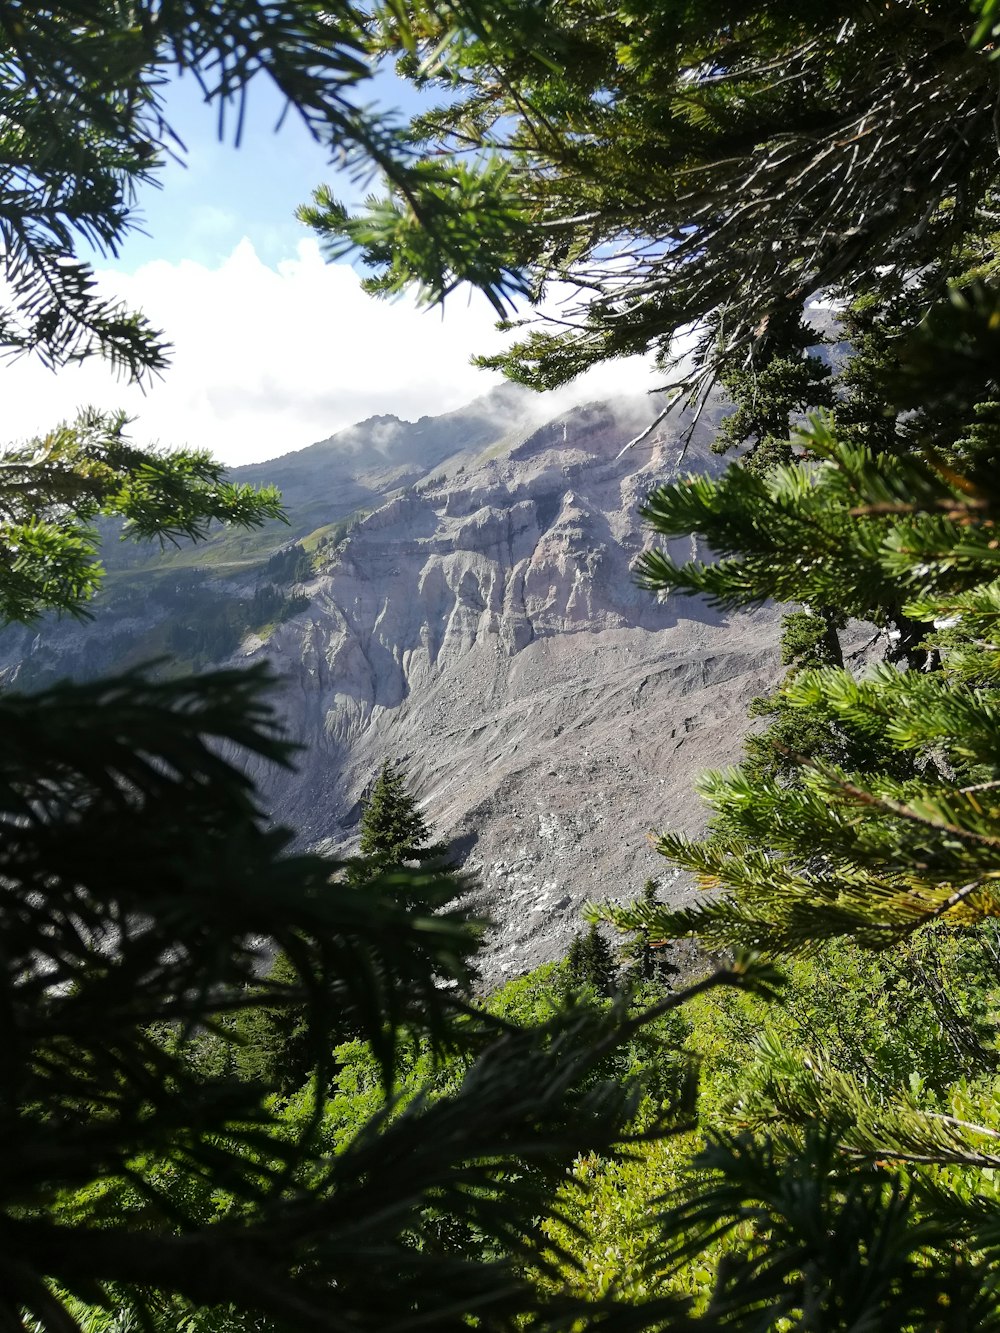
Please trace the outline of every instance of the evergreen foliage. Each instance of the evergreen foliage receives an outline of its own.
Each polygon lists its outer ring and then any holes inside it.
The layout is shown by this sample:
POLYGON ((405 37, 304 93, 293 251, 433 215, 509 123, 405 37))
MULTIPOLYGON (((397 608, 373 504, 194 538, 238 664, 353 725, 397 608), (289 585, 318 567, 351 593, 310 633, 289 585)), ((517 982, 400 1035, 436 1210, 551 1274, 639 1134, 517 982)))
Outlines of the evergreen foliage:
MULTIPOLYGON (((186 595, 179 615, 175 610, 161 632, 173 659, 184 663, 188 669, 200 667, 226 658, 235 652, 248 631, 265 630, 268 626, 285 621, 308 607, 309 599, 301 593, 288 594, 269 582, 258 584, 251 596, 244 598, 221 594, 209 587, 199 586, 199 580, 193 579, 187 582, 186 595)), ((133 652, 141 652, 147 661, 150 656, 150 638, 156 641, 155 635, 145 636, 133 652)))
MULTIPOLYGON (((994 181, 994 66, 990 27, 946 0, 874 6, 855 0, 827 11, 764 0, 732 6, 653 0, 606 10, 583 0, 568 0, 555 11, 498 6, 488 41, 478 32, 458 41, 432 18, 421 33, 437 62, 431 69, 406 52, 401 65, 420 85, 439 77, 443 104, 415 118, 409 140, 438 172, 453 171, 451 185, 436 177, 431 196, 439 214, 452 213, 455 250, 449 257, 423 239, 420 196, 393 187, 354 217, 321 194, 304 216, 323 235, 359 248, 374 270, 372 289, 390 293, 417 279, 433 297, 471 275, 485 248, 509 274, 512 288, 526 280, 536 298, 555 282, 577 293, 508 352, 485 361, 540 389, 565 382, 599 360, 650 350, 670 366, 678 331, 696 329, 695 382, 703 386, 727 367, 768 365, 772 340, 782 347, 811 295, 844 286, 855 296, 900 285, 950 254, 972 227, 994 181), (465 225, 473 209, 486 229, 465 225)), ((380 35, 388 51, 404 51, 391 26, 380 35)))
POLYGON ((198 1030, 255 1005, 304 1008, 313 1061, 323 1067, 331 1013, 349 1014, 390 1072, 400 1023, 410 1020, 443 1037, 448 1006, 439 978, 462 980, 476 941, 462 921, 440 908, 454 890, 431 875, 406 885, 412 901, 422 895, 423 913, 398 907, 399 878, 378 878, 361 890, 331 881, 331 865, 320 858, 288 856, 288 831, 265 826, 243 773, 217 756, 217 745, 237 746, 276 763, 290 756, 260 698, 260 671, 153 684, 136 677, 0 699, 5 719, 5 846, 0 928, 9 960, 2 977, 9 1034, 3 1136, 5 1232, 4 1293, 48 1327, 64 1318, 46 1280, 88 1299, 98 1299, 104 1282, 117 1283, 144 1306, 157 1290, 199 1302, 236 1301, 280 1316, 309 1307, 306 1288, 293 1275, 312 1243, 291 1228, 286 1251, 269 1243, 265 1263, 256 1236, 269 1236, 294 1203, 296 1171, 309 1160, 309 1134, 290 1142, 261 1104, 263 1085, 201 1075, 186 1054, 198 1030), (175 1183, 210 1178, 231 1192, 243 1217, 238 1233, 189 1212, 158 1183, 168 1164, 175 1183), (255 980, 263 945, 282 951, 292 964, 293 977, 255 980), (133 1205, 106 1213, 103 1195, 115 1180, 130 1182, 133 1205), (205 1268, 184 1257, 195 1250, 206 1258, 205 1268))
MULTIPOLYGON (((383 291, 421 275, 435 296, 469 277, 501 305, 504 292, 567 277, 587 292, 580 318, 501 359, 515 377, 555 384, 604 356, 653 347, 666 359, 677 328, 701 320, 703 375, 724 374, 739 399, 722 443, 750 444, 750 465, 657 488, 644 512, 660 536, 700 533, 715 557, 683 565, 648 550, 638 568, 650 590, 700 592, 723 609, 792 600, 774 763, 705 777, 715 824, 704 841, 663 834, 659 848, 715 893, 693 909, 643 900, 597 913, 647 943, 690 932, 737 955, 705 980, 632 1007, 618 997, 553 1006, 531 984, 480 1012, 459 997, 477 944, 398 767, 384 768, 366 814, 372 874, 290 851, 291 832, 271 826, 231 753, 287 764, 291 753, 261 698, 261 672, 156 683, 138 676, 0 699, 5 745, 0 764, 0 990, 10 1036, 0 1118, 0 1319, 63 1333, 100 1303, 155 1328, 494 1329, 986 1329, 998 1324, 996 1023, 988 993, 998 972, 1000 583, 997 553, 1000 311, 987 219, 995 176, 997 0, 966 16, 936 0, 823 12, 774 5, 605 7, 571 0, 550 13, 530 4, 375 6, 86 7, 0 15, 9 76, 4 132, 14 166, 1 228, 11 292, 0 340, 58 363, 100 350, 135 375, 162 364, 163 344, 140 320, 99 303, 70 248, 74 230, 114 249, 128 221, 127 194, 168 142, 155 99, 164 66, 190 68, 222 105, 266 72, 320 137, 386 169, 397 196, 353 220, 323 191, 306 217, 327 235, 363 247, 383 291), (808 294, 844 282, 868 344, 847 393, 784 447, 780 424, 828 391, 800 321, 808 294), (452 79, 452 101, 397 134, 348 97, 375 52, 399 52, 413 77, 452 79), (627 1284, 605 1264, 574 1264, 574 1248, 617 1236, 632 1163, 655 1152, 670 1171, 644 1221, 627 1284), (869 619, 891 642, 888 659, 857 676, 843 668, 835 633, 845 615, 869 619), (696 1132, 680 1042, 715 1058, 698 1155, 685 1172, 675 1134, 696 1132), (234 1040, 259 1015, 281 1022, 311 1078, 289 1096, 297 1072, 234 1040), (756 950, 785 957, 802 990, 763 1032, 740 995, 774 1001, 781 980, 756 950), (804 750, 788 728, 797 714, 823 724, 804 750), (701 1030, 674 1022, 689 1005, 715 1007, 701 1030), (915 317, 960 272, 952 298, 915 317), (329 1050, 345 1018, 359 1039, 329 1050)), ((0 570, 0 614, 30 618, 46 605, 79 612, 97 577, 87 524, 101 513, 124 515, 136 535, 200 535, 214 518, 255 523, 277 499, 224 491, 209 459, 129 453, 117 422, 87 417, 12 461, 0 570)), ((595 922, 572 961, 600 997, 614 988, 614 959, 595 922)))
POLYGON ((712 450, 721 453, 747 445, 741 461, 754 472, 766 474, 773 466, 793 461, 789 435, 793 420, 800 418, 807 410, 834 406, 830 367, 808 349, 822 341, 817 331, 795 314, 786 315, 783 327, 779 329, 777 320, 772 320, 766 345, 751 350, 750 356, 731 357, 723 366, 718 380, 728 402, 733 403, 733 410, 721 420, 712 450))
MULTIPOLYGON (((842 1044, 757 1037, 758 1081, 739 1098, 738 1130, 713 1129, 697 1165, 697 1186, 665 1216, 660 1262, 693 1256, 708 1242, 727 1250, 705 1312, 742 1328, 751 1318, 807 1324, 813 1308, 824 1326, 932 1327, 939 1308, 962 1310, 960 1327, 988 1327, 997 1316, 991 1233, 995 1047, 989 997, 995 986, 995 957, 986 931, 1000 910, 996 892, 996 574, 994 516, 1000 504, 987 436, 955 441, 947 463, 936 452, 882 452, 837 439, 830 424, 817 419, 801 436, 811 461, 748 483, 732 470, 717 482, 716 503, 684 482, 660 490, 649 507, 661 532, 676 533, 684 510, 719 554, 713 562, 677 568, 663 552, 646 556, 644 574, 650 585, 700 587, 730 606, 755 601, 765 582, 778 588, 794 565, 812 596, 834 594, 818 558, 816 527, 848 533, 855 578, 844 581, 841 601, 890 627, 897 611, 920 627, 923 671, 882 663, 858 677, 837 666, 809 660, 823 643, 822 627, 802 614, 790 623, 785 645, 792 669, 779 695, 785 716, 825 717, 851 741, 851 768, 818 746, 811 754, 784 749, 785 773, 752 766, 704 777, 701 786, 716 815, 710 838, 699 842, 665 833, 659 848, 716 892, 711 901, 683 910, 607 907, 599 913, 625 928, 655 929, 665 936, 692 931, 711 945, 743 944, 807 960, 824 937, 839 942, 828 958, 839 966, 848 941, 885 951, 882 987, 910 1032, 894 1071, 885 1055, 885 1038, 842 1044), (987 963, 970 1010, 939 950, 981 943, 987 963), (934 1102, 929 1068, 919 1069, 927 1044, 909 1026, 918 1004, 931 1014, 948 1058, 935 1057, 936 1076, 950 1071, 934 1102), (854 1292, 840 1292, 834 1273, 856 1272, 854 1292)), ((927 321, 917 340, 897 346, 901 380, 929 361, 934 339, 941 339, 940 361, 953 367, 955 328, 983 327, 961 350, 971 381, 982 385, 996 297, 979 287, 927 321)), ((822 1026, 822 1009, 810 1002, 803 1017, 810 1027, 822 1026)))
POLYGON ((919 673, 882 666, 860 681, 835 666, 802 668, 787 680, 782 696, 789 709, 821 709, 859 736, 878 734, 901 759, 920 757, 920 764, 900 775, 877 765, 867 776, 818 757, 788 754, 799 775, 794 787, 746 770, 706 776, 701 786, 718 815, 717 837, 701 844, 666 834, 659 846, 709 884, 730 883, 737 895, 675 916, 673 924, 698 922, 703 937, 792 950, 826 934, 855 934, 874 943, 905 937, 932 916, 968 920, 995 911, 990 859, 996 833, 986 796, 994 781, 993 700, 989 689, 970 688, 969 673, 993 672, 990 607, 995 596, 992 514, 998 499, 982 453, 969 454, 964 475, 914 455, 877 454, 836 440, 828 424, 818 420, 801 436, 814 460, 808 468, 788 466, 762 481, 735 467, 717 481, 694 477, 657 490, 646 508, 656 530, 672 535, 695 523, 719 558, 677 567, 661 550, 641 557, 642 576, 649 586, 704 591, 722 605, 748 604, 793 588, 834 602, 830 533, 842 531, 840 605, 891 625, 894 611, 921 626, 923 648, 937 654, 939 670, 919 673), (942 638, 933 625, 950 623, 960 618, 942 638), (965 607, 979 611, 972 624, 965 607))
MULTIPOLYGON (((299 1328, 465 1328, 470 1314, 495 1325, 533 1316, 539 1328, 572 1317, 565 1302, 544 1301, 522 1275, 522 1255, 541 1258, 534 1224, 582 1143, 607 1151, 624 1130, 636 1097, 592 1072, 621 1039, 617 1017, 583 1008, 555 1018, 544 1033, 493 1032, 471 1019, 456 1031, 450 984, 465 986, 477 934, 448 906, 457 882, 430 869, 383 869, 360 887, 320 857, 290 853, 291 833, 268 822, 242 769, 223 755, 287 765, 292 752, 260 694, 268 682, 259 671, 156 682, 139 675, 0 698, 6 743, 1 768, 0 978, 7 1040, 0 1155, 0 1320, 65 1333, 102 1304, 152 1327, 222 1321, 299 1328), (441 1048, 466 1041, 479 1055, 455 1094, 431 1106, 418 1099, 398 1115, 388 1097, 334 1158, 318 1140, 331 1033, 345 1016, 368 1043, 386 1089, 391 1089, 404 1029, 441 1048), (295 1017, 315 1075, 309 1105, 294 1122, 283 1118, 267 1066, 249 1067, 231 1040, 236 1019, 262 1010, 295 1017), (488 1255, 441 1243, 440 1215, 488 1238, 488 1255), (271 953, 285 961, 262 978, 261 958, 271 953)), ((188 70, 220 109, 238 110, 252 77, 270 77, 314 133, 353 161, 377 162, 401 181, 415 170, 390 127, 359 108, 351 88, 367 75, 372 8, 243 3, 227 6, 81 6, 0 12, 7 160, 2 232, 7 281, 0 342, 58 365, 98 352, 133 377, 162 367, 167 349, 143 319, 101 301, 72 246, 76 236, 114 252, 130 224, 131 188, 154 172, 171 141, 157 102, 166 69, 188 70)), ((206 454, 137 451, 124 439, 122 418, 90 414, 7 456, 1 481, 0 617, 30 619, 46 608, 80 613, 99 577, 91 524, 104 514, 125 519, 125 537, 200 537, 214 519, 252 525, 279 513, 277 496, 228 485, 206 454)), ((474 6, 448 5, 449 14, 476 18, 474 6)), ((407 15, 392 6, 394 31, 406 30, 407 15)), ((757 984, 747 969, 732 984, 757 984)))
MULTIPOLYGON (((749 716, 769 718, 769 725, 762 731, 745 737, 742 769, 752 781, 771 777, 792 785, 798 781, 803 759, 821 759, 852 771, 877 768, 900 777, 913 775, 913 759, 896 751, 884 739, 880 726, 846 719, 818 702, 813 709, 793 708, 781 686, 772 695, 751 700, 749 716)), ((835 612, 818 615, 808 609, 786 613, 782 620, 781 661, 788 668, 784 683, 788 684, 801 670, 844 666, 835 612)))
POLYGON ((314 572, 312 560, 299 541, 274 553, 268 560, 266 566, 266 575, 280 585, 304 582, 312 578, 314 572))
POLYGON ((402 864, 409 862, 421 863, 440 859, 445 850, 438 844, 430 844, 430 831, 415 797, 408 788, 405 771, 398 762, 385 761, 365 801, 361 821, 360 852, 373 863, 402 864))
POLYGON ((0 468, 0 620, 31 621, 49 609, 80 616, 100 583, 98 517, 112 515, 124 520, 122 540, 203 538, 215 520, 253 528, 282 515, 279 495, 273 487, 258 489, 223 481, 224 469, 205 451, 157 451, 135 447, 125 434, 126 416, 86 410, 76 420, 22 446, 6 448, 0 468))
MULTIPOLYGON (((292 1004, 285 1002, 273 1005, 261 1004, 238 1011, 224 1027, 221 1038, 212 1043, 215 1061, 221 1061, 242 1079, 287 1097, 297 1092, 309 1083, 315 1072, 317 1052, 310 1031, 308 1006, 304 1003, 292 1004)), ((264 984, 280 998, 298 990, 295 968, 287 956, 280 952, 266 975, 264 984)), ((324 1032, 324 1043, 329 1048, 328 1063, 336 1046, 351 1034, 343 1029, 351 1024, 349 1014, 328 1014, 324 1032)), ((196 1057, 201 1068, 211 1056, 206 1048, 196 1057)))
POLYGON ((610 943, 605 938, 596 924, 592 923, 585 933, 578 932, 571 943, 566 959, 566 971, 567 979, 575 990, 588 988, 599 997, 609 997, 615 990, 618 970, 610 943))
MULTIPOLYGON (((391 870, 413 865, 433 872, 442 887, 451 881, 453 895, 458 895, 464 885, 462 879, 451 879, 452 868, 445 863, 446 847, 430 843, 430 831, 398 763, 385 761, 365 802, 361 823, 360 856, 349 863, 342 872, 355 888, 381 879, 391 870)), ((309 1039, 308 1012, 304 1005, 288 1007, 268 1007, 241 1015, 230 1034, 242 1047, 236 1066, 286 1095, 300 1089, 317 1071, 316 1052, 309 1039)), ((328 1054, 344 1042, 366 1038, 346 1006, 339 1014, 328 1014, 325 1039, 328 1054)), ((279 954, 267 976, 268 985, 287 990, 294 970, 287 956, 279 954)), ((420 879, 414 881, 415 895, 405 877, 397 877, 400 904, 421 910, 420 879)), ((470 952, 460 990, 468 992, 478 975, 470 952)), ((482 926, 469 920, 470 938, 478 938, 482 926)), ((456 985, 456 976, 442 975, 441 984, 456 985)), ((462 919, 453 909, 453 920, 462 919)))
MULTIPOLYGON (((410 5, 360 5, 344 0, 322 7, 311 3, 234 0, 223 7, 199 0, 178 7, 145 0, 125 8, 106 0, 40 8, 7 0, 0 11, 0 52, 4 67, 2 153, 8 168, 0 193, 4 265, 9 288, 0 315, 0 344, 9 352, 31 351, 55 367, 98 354, 132 378, 163 369, 169 348, 144 317, 98 295, 91 268, 73 250, 81 240, 100 253, 116 254, 135 223, 134 194, 137 185, 154 179, 166 160, 184 152, 163 113, 165 74, 174 69, 191 76, 216 114, 219 134, 240 143, 247 97, 254 81, 268 80, 313 137, 360 177, 377 167, 405 191, 432 185, 437 176, 415 163, 392 120, 359 102, 355 90, 371 77, 372 25, 377 18, 390 23, 398 40, 412 48, 423 23, 466 24, 469 31, 482 31, 484 9, 473 0, 416 0, 410 5)), ((449 245, 448 221, 423 208, 428 250, 449 245)), ((485 251, 469 274, 488 287, 492 278, 485 251)))
MULTIPOLYGON (((620 947, 619 953, 620 961, 625 964, 624 979, 628 985, 639 986, 655 982, 661 985, 668 983, 670 978, 678 974, 679 969, 671 960, 664 946, 666 942, 647 929, 640 928, 633 933, 633 938, 620 947)), ((651 911, 657 902, 657 882, 650 878, 645 881, 640 900, 644 907, 651 911)))
MULTIPOLYGON (((447 863, 448 848, 431 840, 431 833, 416 798, 408 787, 405 770, 399 762, 385 761, 363 803, 359 849, 360 857, 353 862, 348 872, 355 883, 362 883, 390 867, 415 866, 432 867, 443 879, 452 873, 452 867, 447 863)), ((454 880, 455 897, 461 892, 461 883, 454 880)))

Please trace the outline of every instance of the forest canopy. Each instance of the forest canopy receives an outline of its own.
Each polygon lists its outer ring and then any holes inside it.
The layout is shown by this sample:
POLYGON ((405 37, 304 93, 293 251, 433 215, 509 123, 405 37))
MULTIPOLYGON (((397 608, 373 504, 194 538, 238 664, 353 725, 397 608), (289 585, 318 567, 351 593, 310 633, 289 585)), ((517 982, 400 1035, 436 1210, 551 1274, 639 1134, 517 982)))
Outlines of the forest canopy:
MULTIPOLYGON (((73 246, 81 236, 114 253, 131 221, 132 192, 171 148, 158 97, 169 70, 192 70, 213 105, 236 109, 255 78, 271 78, 322 143, 384 173, 388 193, 351 218, 323 188, 303 215, 331 244, 361 252, 382 294, 417 280, 433 299, 470 280, 497 303, 564 283, 579 296, 558 329, 533 330, 498 365, 529 384, 557 385, 602 358, 652 349, 666 366, 685 328, 697 339, 685 386, 702 394, 717 378, 733 404, 719 444, 736 455, 721 476, 669 479, 648 497, 644 514, 659 539, 697 532, 710 555, 681 565, 653 546, 637 566, 649 593, 685 591, 732 610, 773 598, 794 604, 783 629, 784 684, 754 707, 765 721, 740 766, 702 779, 712 823, 698 841, 664 831, 658 848, 712 891, 695 908, 671 909, 650 886, 631 908, 599 906, 579 956, 477 1003, 471 996, 480 929, 455 902, 466 883, 437 861, 419 804, 392 767, 378 776, 367 815, 380 838, 350 865, 293 850, 294 831, 273 826, 232 752, 286 765, 294 754, 263 697, 263 674, 223 671, 164 683, 139 675, 0 698, 5 740, 0 775, 0 999, 9 1041, 0 1109, 0 1312, 6 1325, 59 1332, 140 1323, 157 1330, 674 1329, 982 1329, 999 1325, 996 1058, 1000 820, 1000 571, 997 566, 1000 293, 996 281, 997 5, 729 3, 530 3, 119 5, 93 1, 45 10, 0 3, 5 174, 0 229, 8 286, 0 342, 58 365, 97 354, 134 377, 158 370, 167 347, 139 316, 101 302, 73 246), (408 127, 360 110, 353 94, 380 57, 441 96, 408 127), (654 955, 678 935, 695 935, 724 961, 680 988, 654 955), (821 296, 838 311, 846 351, 828 366, 807 305, 821 296), (294 1044, 298 1087, 280 1060, 252 1059, 264 1033, 294 1044), (847 660, 842 633, 850 617, 872 626, 868 661, 847 660), (616 960, 600 920, 629 934, 626 958, 616 960)), ((6 457, 0 488, 0 606, 7 619, 82 608, 98 577, 91 521, 116 514, 139 536, 201 535, 218 518, 251 525, 277 513, 278 497, 228 487, 209 457, 135 450, 120 419, 87 416, 6 457)))
MULTIPOLYGON (((323 190, 303 216, 336 246, 355 245, 374 270, 371 289, 388 293, 416 280, 436 299, 469 274, 470 251, 494 246, 539 301, 551 285, 571 295, 493 364, 538 388, 562 383, 601 359, 650 350, 669 366, 679 330, 696 330, 695 370, 711 377, 730 356, 762 358, 810 298, 885 291, 939 263, 988 219, 996 153, 994 55, 990 21, 946 0, 925 3, 800 5, 771 2, 694 5, 654 0, 609 7, 571 0, 552 9, 500 6, 488 42, 475 33, 450 40, 439 63, 428 68, 406 51, 405 35, 390 27, 382 39, 417 83, 434 85, 440 105, 410 122, 410 145, 452 179, 426 200, 394 187, 357 216, 348 216, 323 190), (430 241, 423 228, 423 203, 454 219, 447 253, 430 241), (462 220, 473 208, 479 231, 468 234, 462 220)), ((433 20, 428 40, 445 33, 433 20)))

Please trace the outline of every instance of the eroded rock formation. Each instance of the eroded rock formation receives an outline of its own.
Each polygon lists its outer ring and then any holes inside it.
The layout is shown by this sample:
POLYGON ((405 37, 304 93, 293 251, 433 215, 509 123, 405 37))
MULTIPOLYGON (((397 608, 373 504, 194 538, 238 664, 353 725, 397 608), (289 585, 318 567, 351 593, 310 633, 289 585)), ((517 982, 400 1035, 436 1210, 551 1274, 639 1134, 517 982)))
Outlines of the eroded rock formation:
MULTIPOLYGON (((435 830, 479 877, 477 905, 495 921, 486 973, 494 981, 563 953, 588 898, 637 896, 647 876, 660 876, 665 897, 689 892, 650 848, 648 832, 669 827, 697 832, 705 818, 692 784, 704 768, 736 761, 749 698, 769 687, 777 673, 775 612, 726 618, 690 598, 658 603, 632 581, 631 564, 647 539, 637 511, 649 488, 678 470, 679 426, 670 422, 629 446, 657 412, 648 399, 580 408, 538 427, 527 424, 535 402, 503 390, 462 413, 411 424, 381 417, 274 463, 241 470, 241 479, 274 481, 283 488, 296 532, 304 534, 354 513, 354 529, 321 552, 320 572, 302 587, 309 606, 283 623, 244 638, 234 660, 269 660, 283 679, 277 701, 286 729, 304 745, 296 772, 255 772, 275 816, 300 831, 302 842, 343 850, 356 838, 360 798, 384 758, 403 759, 435 830)), ((142 602, 141 583, 124 610, 110 602, 90 629, 47 626, 40 637, 7 635, 0 652, 8 682, 29 662, 44 660, 49 674, 90 674, 153 655, 142 646, 163 630, 163 605, 142 602)), ((254 569, 212 548, 210 597, 249 597, 254 569)), ((713 423, 705 418, 680 466, 693 471, 719 463, 706 449, 713 423)), ((185 615, 182 587, 169 614, 185 615)), ((675 554, 693 553, 686 539, 675 554)))
MULTIPOLYGON (((660 603, 634 585, 629 566, 646 539, 637 510, 646 492, 677 468, 677 427, 662 430, 628 449, 624 446, 650 417, 648 402, 581 408, 455 470, 446 464, 366 518, 338 549, 328 570, 309 584, 310 608, 247 655, 266 655, 285 676, 281 710, 308 746, 296 777, 268 781, 276 810, 309 840, 340 848, 353 839, 362 791, 384 757, 404 759, 436 830, 457 844, 467 866, 481 877, 480 905, 495 922, 491 970, 501 977, 561 952, 578 923, 581 903, 598 896, 636 896, 649 874, 682 891, 648 843, 648 831, 668 827, 696 830, 704 817, 692 785, 703 768, 736 760, 749 698, 769 686, 776 672, 774 614, 726 618, 684 597, 660 603)), ((697 434, 682 467, 706 466, 707 421, 697 434)))

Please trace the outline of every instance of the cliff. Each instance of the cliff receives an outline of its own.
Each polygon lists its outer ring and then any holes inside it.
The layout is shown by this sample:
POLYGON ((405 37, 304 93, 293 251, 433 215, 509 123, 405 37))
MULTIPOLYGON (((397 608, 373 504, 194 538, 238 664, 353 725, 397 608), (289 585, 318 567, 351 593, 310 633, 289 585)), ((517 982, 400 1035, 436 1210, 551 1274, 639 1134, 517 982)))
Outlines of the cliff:
MULTIPOLYGON (((646 539, 636 510, 650 487, 676 470, 679 451, 676 426, 623 448, 651 415, 647 401, 583 408, 454 468, 446 464, 363 520, 336 551, 329 568, 306 587, 310 608, 246 651, 249 660, 265 655, 284 675, 281 712, 308 745, 294 779, 262 777, 278 816, 331 849, 351 845, 361 796, 383 757, 403 759, 434 826, 481 878, 477 904, 495 921, 490 967, 498 976, 520 970, 564 950, 588 898, 637 895, 647 875, 672 875, 648 845, 647 832, 668 827, 697 830, 703 817, 692 783, 703 768, 735 761, 749 699, 770 685, 776 673, 774 613, 725 619, 690 598, 659 603, 632 583, 630 565, 646 539)), ((709 466, 707 421, 696 435, 682 467, 709 466)))
MULTIPOLYGON (((476 906, 494 920, 486 975, 495 981, 564 951, 587 898, 636 896, 647 876, 661 876, 664 898, 688 892, 649 847, 647 832, 670 827, 696 832, 704 818, 692 784, 701 769, 736 761, 749 698, 769 687, 777 673, 774 611, 726 619, 691 598, 658 602, 633 584, 629 567, 646 539, 637 511, 646 492, 678 469, 678 425, 668 424, 627 448, 656 412, 648 399, 593 405, 532 427, 533 401, 506 390, 461 413, 413 424, 380 417, 313 448, 235 474, 242 480, 273 480, 285 490, 293 529, 315 553, 316 574, 295 589, 286 619, 237 634, 228 660, 270 660, 282 679, 276 702, 288 732, 304 745, 295 773, 255 772, 275 817, 297 829, 303 842, 344 850, 356 836, 362 794, 384 757, 403 759, 433 827, 479 878, 476 906)), ((286 537, 277 531, 261 547, 220 538, 212 548, 147 559, 138 573, 114 574, 97 621, 89 628, 45 625, 40 634, 8 633, 0 645, 6 680, 103 671, 150 656, 157 645, 175 653, 202 621, 259 591, 265 557, 286 537)), ((700 424, 681 467, 686 471, 718 465, 707 449, 712 417, 700 424)))

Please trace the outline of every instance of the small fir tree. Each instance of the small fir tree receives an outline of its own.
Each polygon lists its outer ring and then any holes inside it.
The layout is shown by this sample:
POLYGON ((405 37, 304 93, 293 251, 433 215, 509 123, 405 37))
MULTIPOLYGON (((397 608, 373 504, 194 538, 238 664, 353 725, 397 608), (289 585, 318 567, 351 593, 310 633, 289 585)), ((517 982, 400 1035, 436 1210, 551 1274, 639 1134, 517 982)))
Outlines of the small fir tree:
POLYGON ((566 971, 571 987, 575 989, 591 988, 597 995, 610 996, 616 988, 617 967, 611 946, 602 934, 596 924, 592 924, 587 932, 576 934, 566 957, 566 971))
POLYGON ((803 318, 802 309, 794 304, 771 316, 767 335, 746 354, 744 350, 727 358, 718 378, 732 409, 722 420, 712 450, 718 454, 740 448, 742 463, 753 471, 764 475, 774 466, 791 462, 794 456, 789 436, 793 421, 812 409, 833 406, 834 398, 830 367, 811 349, 828 341, 803 318))
MULTIPOLYGON (((647 928, 640 926, 633 931, 630 938, 619 949, 619 958, 625 967, 624 980, 635 987, 655 983, 667 986, 670 978, 678 974, 679 969, 670 959, 664 946, 666 941, 647 928)), ((645 881, 639 902, 652 914, 657 904, 657 887, 655 879, 650 878, 645 881)))
POLYGON ((580 989, 585 984, 584 933, 579 931, 574 934, 565 959, 565 977, 568 991, 574 991, 580 989))
POLYGON ((399 761, 385 761, 364 804, 361 822, 360 852, 372 868, 380 869, 387 865, 442 863, 448 851, 442 844, 432 842, 430 830, 414 795, 407 784, 405 771, 399 761))
MULTIPOLYGON (((307 1084, 315 1068, 316 1052, 310 1040, 308 1006, 305 1000, 298 1004, 283 1002, 277 998, 274 1005, 249 1008, 238 1013, 232 1023, 232 1032, 237 1043, 236 1068, 240 1077, 255 1081, 288 1097, 307 1084)), ((265 984, 273 988, 278 997, 297 986, 298 978, 293 965, 285 953, 279 953, 265 979, 265 984)), ((342 1018, 340 1031, 336 1023, 330 1021, 327 1039, 330 1047, 357 1035, 357 1024, 342 1018)))

